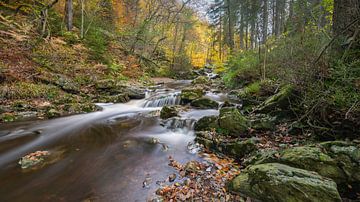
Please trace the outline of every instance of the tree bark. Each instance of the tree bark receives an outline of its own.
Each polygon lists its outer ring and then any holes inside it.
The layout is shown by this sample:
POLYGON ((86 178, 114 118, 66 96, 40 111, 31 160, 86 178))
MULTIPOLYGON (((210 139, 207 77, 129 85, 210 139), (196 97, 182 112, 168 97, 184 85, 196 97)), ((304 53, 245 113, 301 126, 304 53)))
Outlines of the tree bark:
POLYGON ((360 48, 360 37, 359 33, 360 25, 360 0, 336 0, 334 1, 333 24, 333 34, 339 38, 339 42, 335 49, 340 52, 342 52, 346 49, 355 48, 360 48))
POLYGON ((262 43, 265 44, 267 40, 268 22, 268 0, 263 0, 263 20, 262 35, 263 39, 262 37, 262 43))
POLYGON ((65 9, 65 20, 67 31, 71 31, 73 27, 73 4, 72 0, 66 0, 65 9))

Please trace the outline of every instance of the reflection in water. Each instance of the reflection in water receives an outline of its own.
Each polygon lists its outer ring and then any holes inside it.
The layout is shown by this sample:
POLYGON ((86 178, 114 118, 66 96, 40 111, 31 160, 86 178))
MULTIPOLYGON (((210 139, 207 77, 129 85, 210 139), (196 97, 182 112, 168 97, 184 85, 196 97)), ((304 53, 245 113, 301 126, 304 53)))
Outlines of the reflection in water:
POLYGON ((0 201, 81 201, 87 199, 98 201, 145 201, 149 193, 153 193, 157 187, 154 180, 167 178, 173 171, 167 164, 170 155, 181 162, 199 158, 187 149, 194 138, 193 123, 202 116, 218 114, 217 110, 191 110, 182 114, 180 118, 162 121, 156 116, 161 106, 179 103, 178 94, 183 86, 189 85, 189 81, 172 83, 163 88, 149 93, 146 100, 132 101, 126 104, 102 105, 103 111, 88 114, 78 115, 51 120, 0 125, 0 181, 2 185, 0 191, 0 201), (17 163, 22 156, 39 150, 45 150, 57 155, 56 161, 36 170, 22 170, 17 163), (151 177, 153 181, 148 188, 143 188, 143 182, 147 177, 151 177), (155 138, 158 142, 150 141, 155 138))

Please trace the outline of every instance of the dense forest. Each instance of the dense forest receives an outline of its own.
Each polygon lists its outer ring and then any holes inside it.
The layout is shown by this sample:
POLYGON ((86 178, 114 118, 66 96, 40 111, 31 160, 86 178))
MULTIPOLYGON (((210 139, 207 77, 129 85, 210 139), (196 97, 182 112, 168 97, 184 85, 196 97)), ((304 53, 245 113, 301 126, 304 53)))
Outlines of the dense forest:
POLYGON ((0 168, 0 180, 10 185, 0 192, 0 201, 251 201, 358 201, 360 197, 360 0, 0 0, 0 168))

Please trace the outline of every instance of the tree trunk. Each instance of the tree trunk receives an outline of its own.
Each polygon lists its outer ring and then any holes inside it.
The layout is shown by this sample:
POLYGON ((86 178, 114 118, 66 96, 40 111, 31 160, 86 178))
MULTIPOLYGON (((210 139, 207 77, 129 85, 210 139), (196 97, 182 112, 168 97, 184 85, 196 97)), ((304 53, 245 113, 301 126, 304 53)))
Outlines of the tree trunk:
POLYGON ((232 14, 231 5, 232 7, 231 2, 230 0, 227 0, 227 5, 228 21, 228 37, 229 43, 230 53, 233 53, 234 46, 234 42, 233 27, 232 18, 233 18, 232 14))
POLYGON ((65 9, 65 19, 66 27, 68 31, 71 31, 73 27, 73 4, 72 0, 66 0, 65 9))
POLYGON ((240 23, 239 31, 240 49, 244 49, 245 48, 244 43, 244 14, 245 13, 241 12, 241 16, 240 23))
POLYGON ((84 37, 84 8, 85 10, 84 5, 84 1, 86 0, 81 0, 81 39, 85 38, 84 37))
POLYGON ((263 20, 262 35, 263 39, 262 37, 262 43, 265 44, 267 40, 268 18, 268 0, 263 0, 263 20))
POLYGON ((356 48, 360 48, 360 36, 359 32, 360 26, 360 0, 336 0, 334 1, 333 24, 333 31, 335 36, 338 36, 339 40, 339 45, 335 49, 341 52, 345 49, 356 48))

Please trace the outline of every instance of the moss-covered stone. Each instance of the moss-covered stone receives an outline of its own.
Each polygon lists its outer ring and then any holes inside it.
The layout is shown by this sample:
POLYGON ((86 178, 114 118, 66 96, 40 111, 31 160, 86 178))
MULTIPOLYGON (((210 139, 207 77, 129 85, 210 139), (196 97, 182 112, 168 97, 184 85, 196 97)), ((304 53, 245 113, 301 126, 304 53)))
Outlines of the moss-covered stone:
POLYGON ((326 150, 329 155, 335 160, 337 164, 343 171, 346 177, 346 179, 345 177, 347 183, 355 182, 360 183, 360 148, 358 145, 352 144, 348 142, 336 141, 332 141, 334 142, 326 142, 321 144, 326 150))
POLYGON ((178 109, 177 111, 176 107, 172 106, 164 106, 161 111, 160 114, 160 118, 163 119, 167 119, 178 116, 178 109))
POLYGON ((183 89, 180 95, 181 98, 184 103, 188 103, 194 100, 201 98, 205 93, 203 89, 201 88, 185 88, 187 89, 183 89))
POLYGON ((205 85, 209 83, 209 79, 205 76, 200 76, 198 77, 192 81, 192 84, 196 84, 205 85))
POLYGON ((258 141, 258 139, 256 138, 248 138, 250 139, 240 141, 242 140, 237 141, 234 143, 227 143, 229 144, 224 143, 226 153, 238 158, 241 158, 253 152, 257 149, 256 144, 258 141))
POLYGON ((273 117, 265 115, 259 115, 255 117, 251 117, 251 128, 257 130, 273 130, 275 129, 276 117, 273 117))
POLYGON ((249 122, 247 118, 241 114, 237 108, 222 108, 220 111, 219 119, 219 123, 220 127, 221 128, 229 132, 230 135, 235 136, 239 136, 243 134, 248 130, 249 126, 249 122))
POLYGON ((272 163, 276 162, 307 170, 314 171, 325 177, 331 178, 338 184, 355 182, 360 181, 360 150, 358 147, 350 145, 339 146, 339 142, 334 142, 334 146, 329 142, 323 144, 325 149, 313 146, 294 147, 280 151, 262 151, 245 162, 247 165, 251 164, 253 165, 267 163, 272 163))
POLYGON ((275 108, 279 107, 280 108, 285 108, 287 107, 289 103, 289 99, 290 99, 294 92, 294 88, 293 86, 289 84, 282 87, 280 91, 274 95, 268 98, 261 104, 257 110, 259 112, 265 113, 269 112, 275 108))
POLYGON ((249 167, 231 182, 229 185, 230 191, 238 192, 259 200, 273 202, 291 202, 314 201, 342 201, 337 190, 337 186, 335 182, 330 179, 325 178, 314 172, 296 168, 281 164, 275 163, 269 163, 267 164, 262 164, 249 167))
POLYGON ((127 94, 120 94, 116 95, 104 95, 97 98, 93 100, 94 102, 103 103, 125 103, 129 101, 130 99, 127 94))
POLYGON ((218 121, 218 117, 216 116, 207 116, 203 117, 196 122, 194 127, 195 131, 202 131, 211 130, 215 129, 219 127, 218 121))
POLYGON ((197 99, 191 102, 191 106, 192 106, 199 109, 218 109, 219 105, 218 102, 212 100, 208 98, 200 98, 198 99, 197 99))

